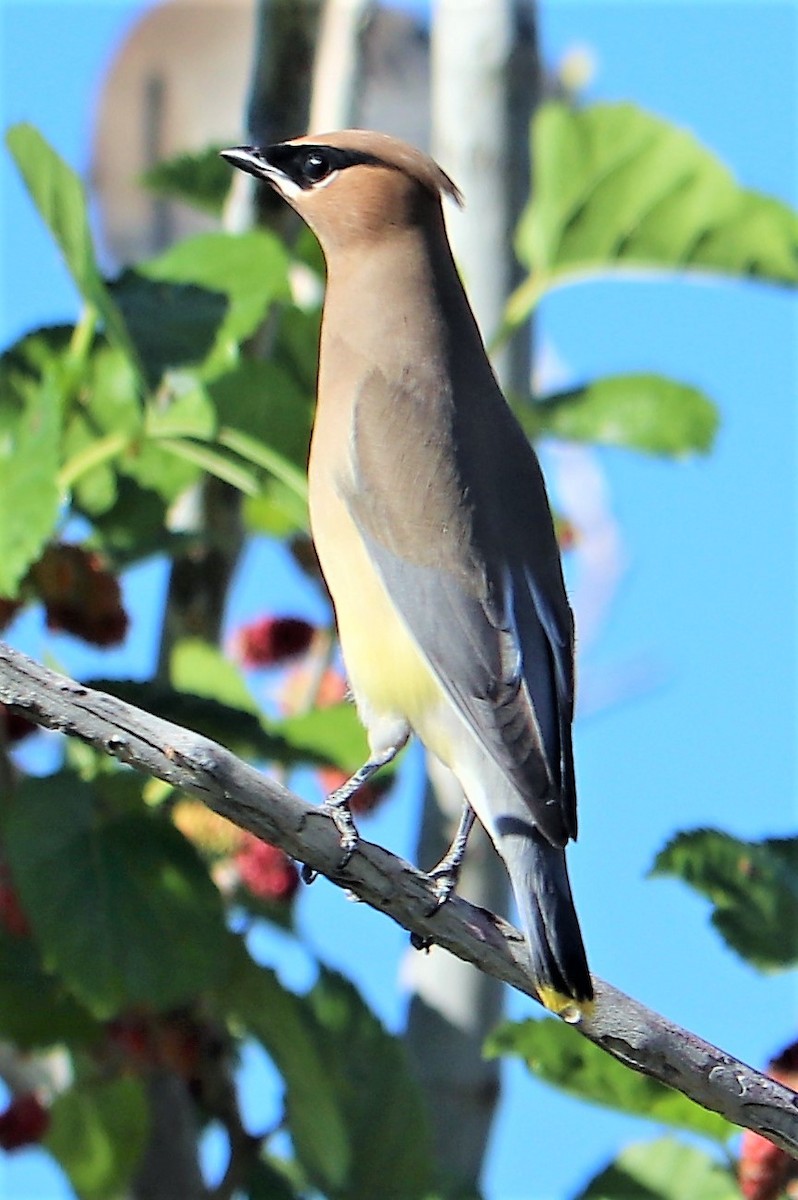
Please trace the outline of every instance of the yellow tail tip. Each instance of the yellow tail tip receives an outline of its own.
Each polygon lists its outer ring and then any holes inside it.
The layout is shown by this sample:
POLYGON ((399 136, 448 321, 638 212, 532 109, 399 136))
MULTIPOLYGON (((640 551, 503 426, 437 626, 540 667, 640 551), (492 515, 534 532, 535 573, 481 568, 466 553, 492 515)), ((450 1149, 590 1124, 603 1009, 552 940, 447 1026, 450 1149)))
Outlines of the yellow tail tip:
POLYGON ((558 1016, 568 1024, 578 1024, 586 1017, 590 1016, 594 1008, 595 1000, 577 1000, 572 997, 559 992, 552 987, 544 985, 537 985, 537 991, 540 999, 546 1009, 558 1016))

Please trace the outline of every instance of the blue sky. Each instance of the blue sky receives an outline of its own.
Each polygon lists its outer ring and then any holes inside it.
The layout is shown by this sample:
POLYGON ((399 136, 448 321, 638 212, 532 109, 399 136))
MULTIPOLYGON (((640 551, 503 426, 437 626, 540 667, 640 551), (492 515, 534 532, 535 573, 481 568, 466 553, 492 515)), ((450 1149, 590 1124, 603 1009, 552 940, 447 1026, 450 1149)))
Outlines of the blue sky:
MULTIPOLYGON (((592 965, 596 973, 742 1058, 759 1065, 796 1033, 794 979, 757 975, 725 948, 708 924, 706 904, 675 882, 644 879, 657 850, 678 829, 715 824, 743 837, 791 834, 795 826, 796 764, 796 301, 787 291, 750 284, 651 282, 586 284, 557 293, 543 303, 538 334, 573 382, 619 371, 656 371, 702 386, 718 404, 723 423, 712 455, 676 464, 607 450, 590 458, 603 474, 610 510, 622 537, 625 570, 600 636, 586 647, 580 670, 588 700, 633 680, 628 697, 579 719, 576 730, 581 839, 571 856, 573 881, 592 965)), ((797 203, 798 158, 794 74, 798 43, 798 8, 787 3, 611 3, 551 0, 540 5, 540 30, 546 61, 555 62, 575 43, 591 47, 598 65, 588 98, 632 100, 693 130, 747 185, 797 203)), ((129 3, 5 2, 2 6, 2 124, 32 119, 75 167, 87 167, 92 103, 107 56, 142 6, 129 3)), ((568 1196, 624 1144, 659 1132, 643 1123, 585 1108, 538 1085, 511 1063, 484 1181, 488 1200, 559 1200, 568 1196)), ((389 1025, 400 1026, 404 1002, 395 980, 406 943, 402 930, 320 882, 302 897, 301 926, 311 949, 354 979, 389 1025)), ((0 168, 3 240, 0 340, 3 346, 31 326, 75 316, 72 287, 4 159, 0 168)), ((270 608, 319 614, 319 600, 288 581, 264 593, 264 552, 249 557, 232 601, 231 624, 270 608)), ((92 657, 64 637, 53 648, 68 669, 84 673, 144 673, 154 650, 156 628, 141 621, 125 650, 92 657)), ((9 1200, 52 1200, 67 1194, 57 1172, 28 1152, 0 1165, 0 1193, 9 1200)), ((409 857, 413 853, 415 812, 410 804, 382 811, 366 833, 409 857)), ((273 1111, 274 1081, 254 1054, 246 1089, 246 1109, 254 1123, 273 1111)), ((310 978, 307 957, 278 937, 257 947, 294 984, 310 978)), ((162 573, 151 567, 127 582, 130 598, 162 585, 162 573)), ((24 648, 39 655, 45 649, 40 628, 31 618, 19 630, 24 648)), ((530 1011, 526 1000, 512 996, 510 1009, 520 1017, 530 1011)), ((559 459, 548 455, 555 492, 559 459)))

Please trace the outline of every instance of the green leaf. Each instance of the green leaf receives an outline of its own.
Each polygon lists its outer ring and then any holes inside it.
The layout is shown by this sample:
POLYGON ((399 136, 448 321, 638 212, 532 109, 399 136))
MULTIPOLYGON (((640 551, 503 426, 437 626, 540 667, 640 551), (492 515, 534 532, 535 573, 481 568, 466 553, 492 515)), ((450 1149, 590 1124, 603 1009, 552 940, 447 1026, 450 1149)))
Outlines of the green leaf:
POLYGON ((242 956, 236 976, 232 976, 223 1003, 251 1034, 261 1042, 273 1060, 285 1083, 288 1121, 296 1152, 303 1165, 316 1178, 323 1176, 337 1186, 344 1184, 351 1171, 351 1148, 348 1143, 345 1118, 336 1086, 327 1069, 326 1059, 315 1035, 315 1023, 307 1000, 285 989, 272 971, 256 967, 250 958, 242 956))
POLYGON ((722 1141, 726 1140, 736 1132, 736 1128, 719 1115, 703 1108, 681 1094, 650 1078, 628 1068, 585 1039, 580 1037, 568 1026, 553 1020, 528 1020, 519 1023, 505 1022, 488 1039, 484 1052, 491 1058, 510 1053, 523 1058, 529 1068, 536 1076, 568 1093, 588 1101, 722 1141))
POLYGON ((167 369, 201 363, 212 350, 228 309, 228 299, 224 293, 187 283, 151 279, 131 269, 126 271, 112 284, 111 292, 123 316, 146 372, 147 382, 154 389, 167 369))
POLYGON ((387 1033, 351 985, 336 973, 323 970, 318 982, 306 998, 283 991, 269 972, 259 972, 243 995, 240 981, 235 985, 239 1011, 254 1034, 262 1041, 287 1083, 286 1115, 296 1154, 311 1181, 332 1200, 372 1200, 376 1195, 391 1200, 412 1200, 430 1195, 434 1175, 427 1123, 418 1086, 410 1073, 401 1041, 387 1033))
POLYGON ((147 438, 156 441, 160 438, 192 438, 200 440, 211 440, 215 434, 217 422, 213 403, 207 390, 198 383, 195 374, 172 372, 169 377, 167 403, 161 395, 147 406, 145 429, 147 438))
POLYGON ((155 194, 182 201, 201 211, 217 216, 221 214, 223 206, 231 185, 231 175, 229 166, 220 156, 219 151, 225 147, 221 144, 191 153, 185 153, 158 163, 143 174, 142 184, 155 194))
POLYGON ((718 425, 717 409, 701 390, 657 375, 630 374, 606 377, 579 388, 547 397, 531 405, 517 406, 516 412, 530 436, 549 435, 567 440, 624 447, 652 454, 682 457, 692 453, 705 453, 711 448, 718 425))
POLYGON ((62 1041, 72 1043, 94 1039, 99 1031, 97 1024, 66 990, 60 980, 44 970, 35 943, 28 937, 15 937, 0 929, 0 1037, 13 1042, 22 1050, 43 1049, 62 1041))
POLYGON ((112 1200, 124 1191, 141 1159, 149 1131, 148 1107, 142 1081, 129 1077, 101 1083, 82 1083, 60 1094, 52 1105, 50 1126, 42 1143, 62 1166, 81 1200, 112 1200))
POLYGON ((534 192, 517 230, 516 249, 530 276, 511 299, 507 312, 511 325, 523 320, 545 290, 573 279, 625 269, 716 272, 737 277, 793 285, 798 284, 798 217, 786 204, 739 186, 721 162, 690 133, 629 103, 597 104, 576 110, 558 101, 541 106, 532 125, 534 192))
POLYGON ((183 638, 173 646, 170 658, 170 680, 176 690, 202 697, 257 715, 259 710, 240 669, 215 646, 198 638, 183 638))
POLYGON ((277 479, 273 478, 264 482, 261 492, 256 496, 245 496, 243 514, 245 525, 249 532, 281 539, 307 533, 309 520, 306 501, 302 501, 297 495, 296 490, 277 479))
POLYGON ((52 536, 59 517, 60 496, 57 481, 60 451, 61 423, 61 398, 50 370, 39 385, 19 375, 12 379, 5 363, 0 368, 0 493, 3 505, 3 519, 0 525, 0 596, 13 597, 31 564, 38 559, 46 543, 52 536))
POLYGON ((302 386, 289 371, 270 361, 247 359, 240 362, 237 367, 214 380, 208 388, 217 413, 220 426, 230 427, 261 442, 290 461, 304 473, 307 460, 314 405, 314 392, 302 386))
MULTIPOLYGON (((123 456, 139 443, 143 420, 143 409, 139 397, 138 378, 125 354, 99 336, 79 364, 79 374, 73 374, 72 401, 66 411, 61 452, 63 458, 58 482, 65 492, 70 492, 74 506, 91 517, 107 512, 115 503, 118 493, 118 466, 123 456)), ((70 357, 65 355, 66 364, 70 366, 70 357)))
POLYGON ((671 1139, 663 1139, 649 1143, 633 1144, 622 1151, 614 1163, 601 1172, 574 1200, 741 1200, 739 1186, 731 1170, 721 1165, 700 1151, 671 1139))
POLYGON ((279 1165, 275 1165, 267 1159, 259 1158, 253 1165, 244 1184, 242 1194, 248 1200, 301 1200, 301 1194, 295 1190, 285 1173, 279 1169, 279 1165))
POLYGON ((217 335, 215 348, 204 364, 203 373, 208 379, 237 363, 239 344, 253 334, 265 316, 270 305, 276 301, 291 299, 288 278, 289 259, 283 244, 272 234, 259 230, 243 234, 212 233, 186 239, 158 257, 137 265, 137 271, 150 279, 193 285, 227 296, 228 302, 227 313, 217 335))
POLYGON ((295 751, 311 753, 325 761, 352 773, 367 760, 368 752, 365 734, 354 705, 347 703, 342 703, 312 710, 304 714, 290 717, 274 722, 273 729, 278 732, 294 747, 295 751))
POLYGON ((174 456, 177 460, 196 467, 248 495, 256 495, 259 489, 257 480, 252 472, 242 467, 239 462, 204 445, 180 439, 161 439, 158 449, 165 454, 174 456))
POLYGON ((104 283, 95 257, 89 223, 85 191, 79 177, 54 150, 34 126, 21 122, 9 129, 6 136, 6 142, 34 203, 57 243, 76 285, 83 296, 100 313, 109 338, 123 351, 137 371, 140 367, 136 352, 121 315, 104 283))
POLYGON ((222 901, 196 851, 168 821, 142 813, 106 816, 95 789, 77 776, 65 771, 51 777, 24 780, 16 792, 5 823, 9 867, 48 969, 58 974, 81 1002, 98 1018, 106 1018, 131 1005, 144 1004, 157 1009, 173 1008, 216 980, 226 969, 231 937, 226 929, 222 901))
MULTIPOLYGON (((403 1200, 427 1196, 434 1185, 434 1173, 430 1137, 420 1089, 410 1070, 402 1041, 386 1031, 350 983, 336 973, 323 969, 308 998, 315 1021, 315 1038, 335 1087, 345 1119, 351 1158, 350 1175, 343 1186, 328 1192, 345 1200, 369 1200, 378 1195, 403 1200)), ((330 1188, 324 1172, 317 1179, 321 1187, 330 1188)))
POLYGON ((671 840, 656 857, 650 876, 672 875, 682 879, 710 900, 714 907, 712 922, 730 947, 755 966, 765 971, 794 966, 798 960, 798 838, 767 839, 757 842, 742 841, 718 830, 700 829, 681 833, 671 840))
MULTIPOLYGON (((164 498, 151 489, 140 486, 125 474, 114 475, 115 485, 111 505, 96 514, 87 508, 87 513, 91 518, 94 531, 93 540, 109 554, 118 566, 139 561, 157 552, 178 553, 187 539, 186 535, 172 532, 165 527, 166 505, 164 498)), ((73 503, 83 496, 80 489, 76 488, 73 503)))
MULTIPOLYGON (((308 309, 295 306, 287 306, 280 312, 273 357, 275 362, 289 372, 308 396, 313 397, 316 391, 318 352, 320 329, 321 307, 320 302, 318 307, 308 309)), ((320 253, 316 238, 305 230, 309 234, 317 252, 320 253)), ((322 266, 319 287, 321 301, 323 272, 322 266)))

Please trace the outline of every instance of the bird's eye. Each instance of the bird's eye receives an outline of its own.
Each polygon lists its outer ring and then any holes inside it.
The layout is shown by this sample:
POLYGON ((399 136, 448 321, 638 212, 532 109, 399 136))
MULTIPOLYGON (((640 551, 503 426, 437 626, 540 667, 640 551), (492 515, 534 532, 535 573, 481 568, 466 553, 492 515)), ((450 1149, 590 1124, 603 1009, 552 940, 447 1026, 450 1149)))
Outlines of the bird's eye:
POLYGON ((327 155, 322 152, 315 150, 307 154, 302 165, 302 174, 305 180, 311 185, 319 182, 329 175, 332 169, 332 165, 327 155))

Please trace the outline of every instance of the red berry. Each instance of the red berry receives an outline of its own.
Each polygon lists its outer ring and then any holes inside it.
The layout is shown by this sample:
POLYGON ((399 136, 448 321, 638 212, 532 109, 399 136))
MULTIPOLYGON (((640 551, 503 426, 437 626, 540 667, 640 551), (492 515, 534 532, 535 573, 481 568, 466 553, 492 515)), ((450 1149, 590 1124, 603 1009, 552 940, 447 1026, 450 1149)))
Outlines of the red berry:
POLYGON ((794 1162, 788 1154, 760 1135, 750 1130, 746 1130, 743 1135, 738 1172, 738 1177, 741 1191, 746 1200, 778 1200, 788 1180, 794 1162))
POLYGON ((49 1112, 34 1093, 24 1093, 13 1097, 5 1111, 0 1114, 0 1147, 7 1151, 13 1150, 40 1142, 49 1125, 49 1112))
POLYGON ((236 853, 234 859, 242 885, 254 896, 270 902, 287 903, 293 898, 299 883, 299 875, 296 865, 282 850, 247 833, 244 847, 236 853))
POLYGON ((302 619, 289 617, 265 617, 241 626, 233 640, 233 652, 244 667, 253 668, 277 665, 306 652, 310 646, 314 633, 314 627, 302 619))
POLYGON ((122 605, 121 592, 118 581, 106 568, 97 554, 72 544, 58 544, 48 547, 41 559, 31 570, 30 577, 45 606, 48 628, 62 630, 93 644, 105 647, 117 644, 124 639, 128 625, 128 617, 122 605))
MULTIPOLYGON (((775 1200, 783 1194, 786 1185, 798 1175, 798 1165, 792 1157, 765 1138, 749 1129, 743 1134, 738 1172, 740 1188, 745 1200, 775 1200)), ((798 1041, 786 1046, 769 1064, 765 1072, 772 1078, 794 1089, 798 1086, 798 1041)))

